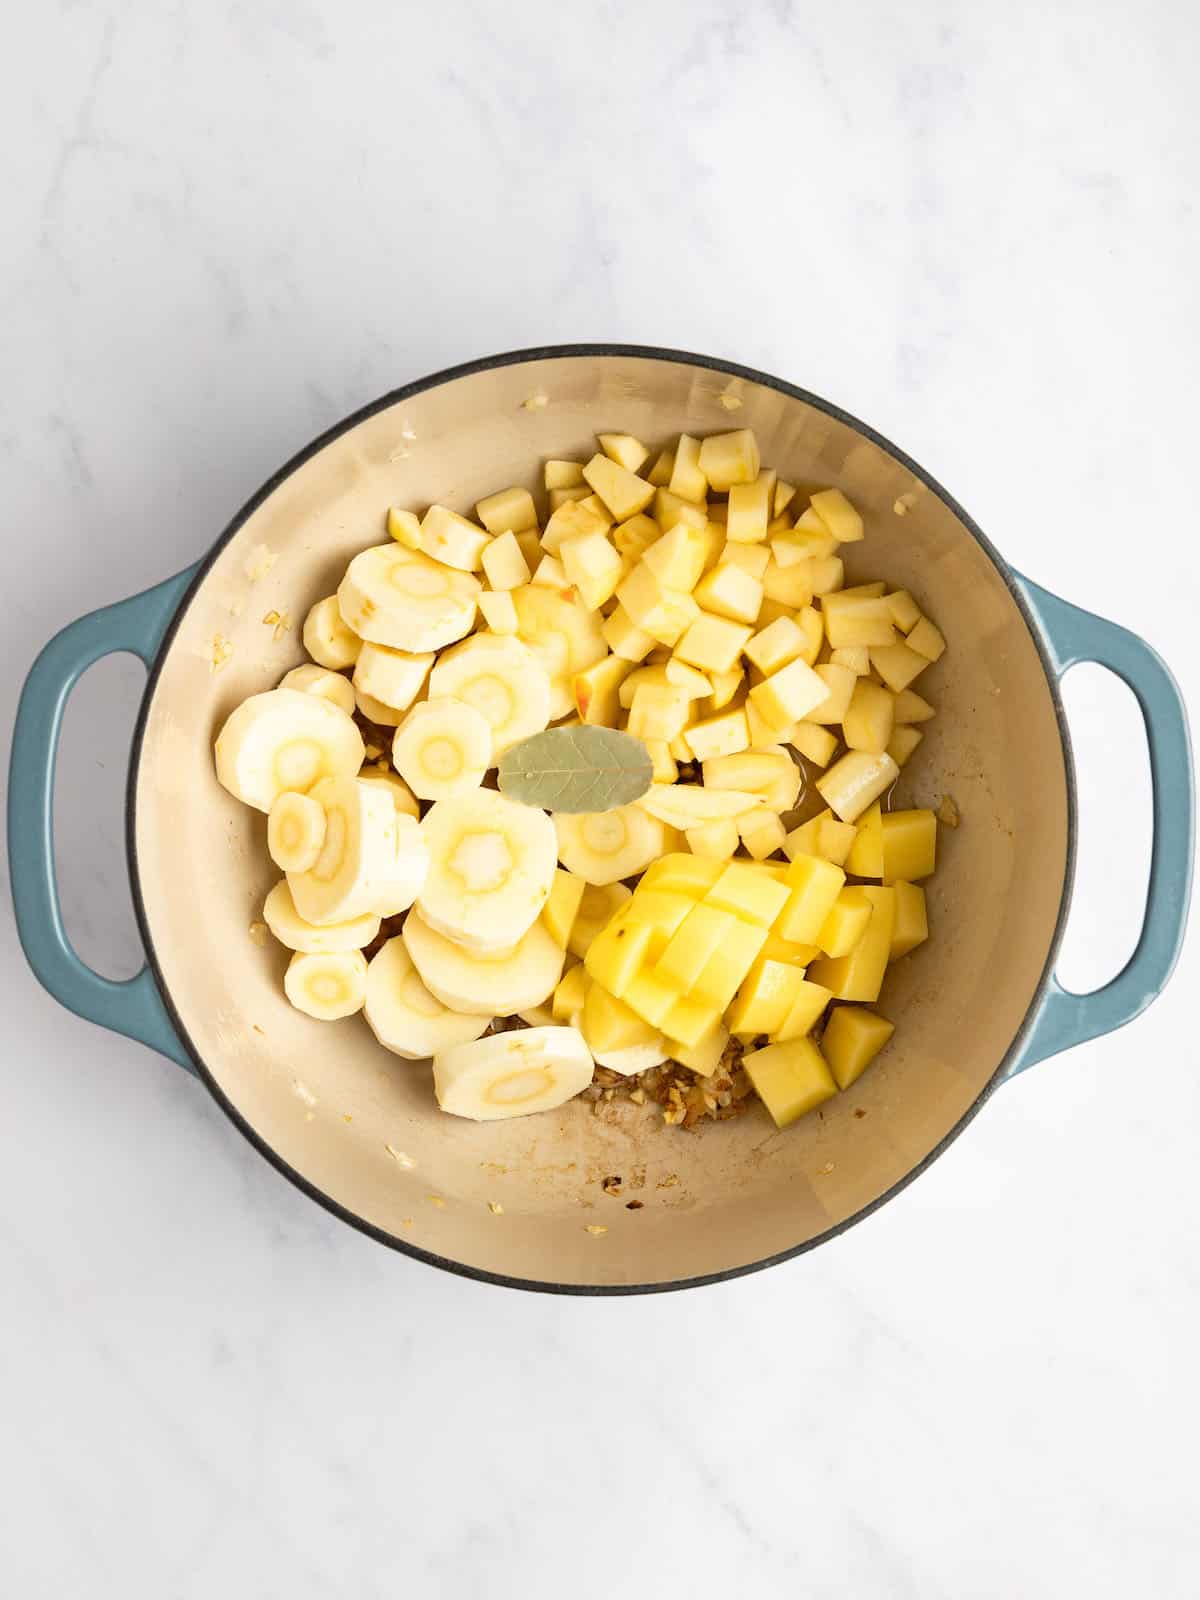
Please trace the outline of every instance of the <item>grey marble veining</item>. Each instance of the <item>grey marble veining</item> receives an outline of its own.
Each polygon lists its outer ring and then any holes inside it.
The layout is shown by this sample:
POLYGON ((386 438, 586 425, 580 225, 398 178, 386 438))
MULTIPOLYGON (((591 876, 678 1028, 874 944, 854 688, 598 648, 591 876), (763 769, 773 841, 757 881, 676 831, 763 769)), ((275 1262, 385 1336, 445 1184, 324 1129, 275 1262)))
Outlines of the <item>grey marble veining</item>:
MULTIPOLYGON (((185 566, 282 459, 354 406, 409 378, 477 354, 534 343, 604 337, 709 351, 786 375, 866 417, 927 464, 1031 577, 1150 636, 1195 697, 1200 688, 1192 458, 1200 311, 1200 116, 1193 83, 1200 24, 1183 0, 1081 7, 767 3, 408 5, 261 0, 205 6, 100 3, 26 7, 0 52, 0 547, 4 560, 0 725, 36 648, 64 621, 185 566)), ((58 1011, 24 969, 6 901, 1 908, 0 1373, 0 1573, 11 1596, 283 1597, 728 1595, 936 1600, 1194 1595, 1200 1582, 1194 1460, 1198 1409, 1196 944, 1170 994, 1132 1031, 1046 1064, 1004 1091, 928 1175, 865 1224, 814 1255, 753 1279, 683 1296, 603 1303, 518 1296, 442 1276, 383 1250, 328 1217, 273 1173, 181 1072, 58 1011)), ((81 949, 120 972, 137 964, 120 854, 119 783, 139 674, 124 662, 80 690, 59 802, 65 900, 81 949)), ((1144 787, 1125 799, 1111 775, 1136 760, 1137 720, 1092 676, 1070 695, 1085 780, 1084 853, 1068 971, 1095 979, 1133 939, 1144 850, 1144 787)))

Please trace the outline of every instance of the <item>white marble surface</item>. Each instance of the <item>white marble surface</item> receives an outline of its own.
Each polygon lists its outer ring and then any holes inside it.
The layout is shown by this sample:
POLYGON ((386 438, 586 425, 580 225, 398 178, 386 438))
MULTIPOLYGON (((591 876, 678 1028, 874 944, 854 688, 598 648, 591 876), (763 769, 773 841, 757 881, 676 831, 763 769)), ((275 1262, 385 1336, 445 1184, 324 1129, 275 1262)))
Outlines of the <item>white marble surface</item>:
MULTIPOLYGON (((266 474, 318 430, 390 386, 457 360, 523 344, 601 337, 707 350, 781 373, 865 415, 924 462, 1030 575, 1153 639, 1200 705, 1194 463, 1200 259, 1197 11, 1183 0, 1068 5, 621 3, 427 6, 264 0, 206 6, 64 2, 25 9, 0 58, 0 477, 4 496, 0 724, 36 647, 62 623, 190 562, 266 474)), ((57 1010, 25 970, 6 903, 0 916, 4 1123, 0 1169, 0 1573, 13 1600, 53 1597, 710 1595, 900 1597, 1194 1596, 1200 1584, 1196 1483, 1200 1085, 1194 1018, 1200 943, 1194 940, 1175 987, 1135 1029, 1045 1065, 1003 1092, 930 1173, 872 1220, 814 1255, 747 1281, 686 1295, 601 1303, 517 1295, 454 1280, 389 1253, 326 1216, 265 1166, 182 1072, 57 1010)), ((68 910, 82 950, 115 972, 138 964, 120 856, 118 785, 140 677, 114 662, 82 687, 69 719, 60 832, 68 910)), ((1145 853, 1146 790, 1130 704, 1083 674, 1070 690, 1085 784, 1084 856, 1067 975, 1103 977, 1131 942, 1145 853)))

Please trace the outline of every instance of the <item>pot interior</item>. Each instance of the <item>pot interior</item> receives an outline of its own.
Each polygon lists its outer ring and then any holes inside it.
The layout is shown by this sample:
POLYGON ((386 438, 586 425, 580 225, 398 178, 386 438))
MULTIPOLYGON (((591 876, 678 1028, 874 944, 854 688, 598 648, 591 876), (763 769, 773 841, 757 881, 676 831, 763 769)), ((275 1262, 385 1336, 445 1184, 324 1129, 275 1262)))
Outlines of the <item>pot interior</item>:
POLYGON ((681 360, 589 353, 524 360, 466 373, 382 406, 301 460, 259 501, 220 551, 180 619, 153 687, 136 781, 136 868, 152 950, 182 1026, 227 1102, 264 1145, 298 1177, 353 1217, 407 1245, 476 1271, 570 1287, 662 1284, 737 1269, 810 1243, 884 1197, 948 1137, 990 1083, 1026 1016, 1052 945, 1067 867, 1069 804, 1064 750, 1047 677, 1024 617, 991 557, 948 505, 902 462, 846 421, 766 384, 681 360), (385 540, 385 508, 443 502, 467 512, 481 495, 517 482, 539 492, 544 457, 588 457, 597 431, 630 431, 656 446, 682 431, 698 434, 754 427, 766 462, 792 482, 842 486, 866 516, 868 541, 848 550, 848 582, 878 575, 909 588, 945 632, 950 649, 917 686, 939 709, 898 788, 898 805, 957 801, 962 826, 942 830, 940 871, 928 884, 931 940, 891 971, 879 1007, 897 1026, 892 1046, 852 1089, 782 1133, 756 1104, 746 1117, 685 1132, 664 1125, 656 1107, 573 1102, 556 1113, 481 1126, 439 1113, 427 1068, 386 1054, 360 1018, 320 1025, 291 1009, 282 993, 287 951, 251 933, 276 874, 265 851, 265 819, 228 797, 213 777, 212 742, 224 718, 243 697, 271 686, 302 658, 298 631, 310 604, 332 592, 353 553, 385 540), (600 1183, 617 1174, 624 1192, 610 1199, 600 1183))

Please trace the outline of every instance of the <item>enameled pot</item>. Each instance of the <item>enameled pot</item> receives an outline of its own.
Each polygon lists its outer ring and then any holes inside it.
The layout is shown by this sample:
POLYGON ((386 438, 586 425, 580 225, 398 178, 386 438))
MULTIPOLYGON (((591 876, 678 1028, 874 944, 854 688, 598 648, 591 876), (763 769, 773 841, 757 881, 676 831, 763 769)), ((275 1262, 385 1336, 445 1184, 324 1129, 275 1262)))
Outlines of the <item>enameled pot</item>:
POLYGON ((414 1257, 489 1281, 564 1292, 640 1292, 711 1281, 777 1262, 826 1240, 894 1195, 950 1142, 1004 1080, 1047 1056, 1131 1021, 1166 984, 1181 944, 1189 895, 1194 825, 1193 774, 1184 706, 1166 667, 1141 639, 1053 597, 1013 572, 962 509, 912 461, 862 423, 785 381, 709 358, 645 348, 574 346, 519 352, 453 369, 397 390, 332 429, 282 468, 235 518, 200 564, 137 597, 78 620, 48 644, 26 682, 13 743, 9 816, 10 863, 18 925, 29 961, 46 988, 71 1010, 151 1046, 197 1074, 237 1127, 295 1184, 350 1223, 414 1257), (299 658, 297 618, 334 587, 352 554, 384 538, 384 508, 443 501, 466 511, 480 495, 517 481, 534 487, 542 458, 589 455, 597 430, 630 431, 651 441, 752 426, 767 460, 788 480, 841 486, 865 513, 871 538, 849 571, 906 585, 942 626, 951 648, 920 684, 939 708, 900 792, 917 804, 952 795, 963 816, 928 887, 933 937, 889 976, 885 1008, 898 1027, 887 1054, 848 1092, 781 1134, 762 1111, 687 1133, 663 1126, 653 1109, 572 1102, 555 1114, 476 1126, 437 1111, 427 1071, 384 1053, 360 1019, 319 1026, 290 1008, 282 993, 283 950, 250 937, 272 878, 261 815, 238 805, 214 780, 212 738, 236 702, 275 683, 299 658), (1155 789, 1153 863, 1144 930, 1130 965, 1106 988, 1085 997, 1064 992, 1052 972, 1071 889, 1075 828, 1072 763, 1057 684, 1064 670, 1082 660, 1101 662, 1129 683, 1145 712, 1155 789), (150 670, 129 770, 129 858, 148 967, 128 983, 108 982, 82 966, 62 930, 52 856, 52 769, 65 700, 84 669, 116 649, 137 652, 150 670), (261 619, 274 609, 293 624, 279 637, 261 619), (622 1200, 603 1194, 601 1180, 622 1175, 622 1200))

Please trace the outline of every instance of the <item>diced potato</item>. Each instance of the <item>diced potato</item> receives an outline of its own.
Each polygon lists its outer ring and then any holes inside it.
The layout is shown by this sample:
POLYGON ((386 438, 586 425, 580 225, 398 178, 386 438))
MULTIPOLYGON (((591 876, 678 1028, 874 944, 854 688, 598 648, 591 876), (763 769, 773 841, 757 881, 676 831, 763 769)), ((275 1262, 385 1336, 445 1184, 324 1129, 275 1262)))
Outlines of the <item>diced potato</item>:
POLYGON ((777 813, 769 810, 763 812, 751 812, 742 814, 737 820, 739 836, 748 853, 757 861, 761 861, 780 850, 786 836, 786 831, 777 813))
POLYGON ((492 589, 498 591, 514 589, 530 581, 530 571, 514 531, 508 530, 497 535, 483 550, 481 559, 484 572, 492 589))
POLYGON ((580 964, 568 969, 558 983, 553 993, 551 1004, 552 1015, 556 1022, 575 1025, 584 1005, 591 980, 584 966, 580 964))
POLYGON ((889 755, 851 750, 816 780, 816 786, 822 797, 843 822, 853 822, 895 782, 900 770, 889 755))
POLYGON ((623 572, 623 560, 604 534, 597 532, 562 540, 559 549, 559 557, 569 581, 576 587, 581 601, 589 610, 597 610, 614 594, 623 572))
POLYGON ((704 761, 702 774, 705 787, 712 790, 739 790, 759 793, 768 789, 783 775, 790 779, 798 779, 797 769, 785 750, 776 743, 767 749, 715 757, 704 761))
POLYGON ((679 438, 676 446, 674 463, 669 485, 670 492, 685 500, 702 503, 707 497, 708 483, 700 463, 700 441, 683 433, 679 438))
POLYGON ((665 662, 648 663, 630 673, 622 682, 618 691, 619 706, 627 710, 632 706, 634 697, 638 689, 644 685, 670 686, 670 681, 667 676, 665 662))
POLYGON ((788 617, 780 617, 753 635, 744 648, 744 655, 765 675, 772 674, 796 659, 802 658, 806 647, 806 636, 800 627, 788 617))
MULTIPOLYGON (((696 905, 695 892, 691 889, 663 887, 663 879, 649 889, 640 883, 626 911, 631 921, 649 925, 662 935, 658 953, 665 948, 667 942, 696 905)), ((671 853, 683 855, 683 860, 693 864, 695 859, 681 852, 671 853)))
POLYGON ((700 612, 683 633, 675 647, 675 653, 680 659, 709 673, 727 671, 733 668, 753 631, 748 625, 736 623, 729 619, 700 612))
POLYGON ((824 678, 802 660, 798 659, 772 674, 749 691, 749 699, 770 726, 783 730, 801 718, 808 716, 830 698, 830 687, 824 678))
POLYGON ((822 986, 803 978, 800 983, 792 1006, 780 1027, 772 1032, 772 1043, 782 1043, 808 1035, 824 1011, 831 998, 830 992, 822 986))
POLYGON ((695 588, 703 572, 707 550, 706 529, 680 522, 664 533, 644 551, 641 559, 653 573, 661 588, 690 593, 695 588))
POLYGON ((819 1049, 806 1037, 798 1037, 783 1043, 770 1044, 744 1055, 742 1063, 757 1093, 778 1128, 784 1128, 837 1093, 836 1083, 819 1049))
POLYGON ((907 634, 921 618, 921 612, 908 590, 899 590, 888 595, 887 599, 892 621, 900 631, 907 634))
POLYGON ((763 597, 762 582, 733 561, 722 561, 701 578, 693 591, 694 597, 703 610, 743 623, 752 624, 757 618, 763 597))
POLYGON ((594 533, 606 534, 612 522, 606 515, 600 514, 579 500, 573 500, 565 503, 553 511, 542 534, 541 542, 543 550, 552 555, 557 555, 564 540, 594 533))
POLYGON ((732 926, 722 938, 698 974, 692 977, 689 992, 692 998, 721 1012, 729 1005, 766 940, 768 930, 735 917, 732 926))
POLYGON ((702 861, 685 852, 673 850, 652 863, 645 871, 639 888, 647 891, 651 889, 687 893, 700 900, 719 877, 722 867, 710 861, 702 861))
POLYGON ((669 748, 673 759, 678 763, 687 764, 691 759, 690 752, 682 733, 669 742, 669 748))
POLYGON ((827 728, 814 723, 801 720, 794 725, 787 735, 787 742, 811 763, 822 768, 827 766, 837 750, 838 740, 827 728))
POLYGON ((571 460, 551 459, 545 462, 543 470, 544 485, 547 491, 584 485, 583 463, 571 460))
POLYGON ((706 510, 704 506, 685 499, 671 491, 660 488, 655 492, 654 517, 665 533, 682 521, 698 529, 705 529, 708 521, 706 510))
POLYGON ((872 914, 871 902, 859 887, 847 886, 840 891, 821 929, 816 941, 820 949, 829 957, 840 958, 850 954, 864 936, 872 914))
MULTIPOLYGON (((689 594, 663 587, 652 570, 643 562, 638 563, 622 580, 615 591, 620 604, 638 627, 659 642, 668 645, 674 644, 700 615, 699 608, 689 594)), ((703 667, 702 661, 691 663, 703 667)))
POLYGON ((655 1042, 657 1032, 623 1001, 612 995, 601 984, 589 980, 582 1008, 582 1016, 579 1025, 588 1046, 594 1055, 655 1042))
MULTIPOLYGON (((822 953, 816 946, 785 939, 776 930, 771 929, 759 955, 758 960, 769 959, 789 963, 798 967, 805 968, 822 953)), ((766 862, 759 865, 760 869, 771 874, 775 881, 783 883, 787 869, 786 863, 766 862)))
POLYGON ((734 1035, 750 1036, 773 1033, 782 1026, 800 992, 804 980, 803 969, 776 961, 759 959, 747 975, 725 1017, 726 1025, 734 1035))
POLYGON ((526 488, 513 487, 488 496, 476 504, 476 514, 483 525, 492 535, 529 530, 538 527, 537 511, 532 496, 526 488))
POLYGON ((630 921, 627 904, 594 936, 583 957, 589 975, 619 999, 624 997, 631 982, 646 965, 656 930, 648 923, 630 921))
POLYGON ((549 895, 542 909, 541 920, 553 939, 565 950, 578 913, 586 886, 584 880, 561 868, 556 870, 549 895))
POLYGON ((669 654, 663 665, 667 682, 686 691, 690 701, 711 697, 713 689, 711 678, 669 654))
POLYGON ((883 866, 883 882, 889 884, 899 879, 913 882, 932 875, 936 867, 937 820, 931 809, 912 809, 892 812, 882 816, 883 866))
POLYGON ((623 607, 618 604, 610 616, 606 618, 600 629, 605 642, 613 653, 633 663, 643 660, 655 646, 654 637, 638 628, 623 607))
POLYGON ((765 543, 740 544, 736 543, 726 543, 720 555, 720 564, 727 564, 736 566, 754 578, 760 580, 760 593, 762 577, 771 559, 771 551, 765 543))
POLYGON ((747 750, 749 746, 749 736, 746 716, 743 708, 734 708, 689 725, 682 733, 694 759, 703 761, 747 750))
POLYGON ((687 723, 689 702, 685 692, 673 686, 641 683, 635 692, 629 712, 628 731, 635 736, 645 739, 660 739, 670 741, 682 732, 687 723))
POLYGON ((647 475, 647 481, 657 487, 666 487, 669 483, 674 469, 675 453, 671 448, 662 451, 656 459, 647 475))
POLYGON ((784 844, 784 851, 790 860, 801 854, 816 855, 850 871, 847 860, 858 831, 854 825, 840 822, 827 809, 789 833, 784 844))
POLYGON ((463 570, 473 571, 480 569, 482 553, 489 542, 489 536, 481 527, 443 505, 434 504, 429 507, 421 521, 421 550, 433 559, 463 570))
POLYGON ((805 636, 805 647, 802 657, 810 666, 816 665, 824 640, 824 620, 822 615, 813 605, 807 605, 798 612, 795 619, 805 636))
POLYGON ((914 691, 906 689, 896 696, 895 719, 897 724, 916 724, 931 720, 936 714, 933 706, 914 691))
POLYGON ((479 607, 490 631, 502 635, 515 635, 518 630, 518 618, 514 602, 510 591, 485 591, 480 592, 477 598, 479 607))
POLYGON ((870 648, 870 658, 872 666, 889 689, 898 694, 907 689, 921 672, 930 664, 927 658, 921 655, 903 641, 892 645, 870 648))
POLYGON ((681 999, 680 990, 664 982, 648 970, 641 970, 631 980, 623 997, 630 1006, 657 1029, 661 1029, 667 1017, 681 999))
POLYGON ((879 599, 885 596, 886 584, 881 580, 847 587, 840 592, 844 595, 853 598, 862 598, 879 599))
POLYGON ((752 430, 744 429, 708 437, 701 442, 699 454, 699 466, 712 490, 722 494, 736 485, 752 483, 758 476, 761 464, 758 445, 752 430))
POLYGON ((878 754, 885 753, 893 733, 894 719, 894 697, 889 691, 865 677, 858 677, 843 722, 843 736, 849 749, 878 754))
POLYGON ((661 1025, 665 1034, 675 1039, 686 1048, 697 1044, 721 1024, 721 1014, 718 1009, 704 1005, 689 996, 685 996, 677 1000, 664 1018, 661 1025))
POLYGON ((833 1008, 822 1039, 822 1049, 839 1089, 845 1091, 862 1075, 894 1033, 894 1024, 865 1007, 842 1005, 833 1008))
POLYGON ((805 543, 807 556, 812 559, 824 559, 837 556, 838 543, 814 510, 810 506, 796 520, 792 531, 805 543))
POLYGON ((588 484, 619 523, 644 511, 654 498, 655 487, 605 454, 596 453, 583 468, 583 474, 588 484))
POLYGON ((788 482, 777 478, 775 485, 772 503, 772 513, 774 517, 779 517, 785 512, 793 500, 797 491, 795 486, 788 482))
POLYGON ((821 931, 845 883, 845 874, 842 869, 817 856, 798 855, 788 865, 785 882, 790 895, 771 927, 785 939, 810 944, 818 944, 821 931))
POLYGON ((815 492, 810 499, 810 505, 830 532, 839 543, 857 542, 864 538, 864 528, 861 516, 842 492, 836 488, 815 492))
POLYGON ((832 650, 830 658, 831 663, 846 667, 860 677, 865 677, 870 671, 869 650, 864 646, 836 648, 832 650))
POLYGON ((940 630, 926 617, 922 617, 907 635, 908 647, 932 663, 938 661, 946 648, 946 642, 940 630))
POLYGON ((387 529, 393 539, 407 548, 415 550, 420 549, 420 522, 413 512, 392 507, 387 512, 387 529))
POLYGON ((614 728, 618 725, 620 707, 619 692, 624 681, 633 671, 632 663, 612 653, 573 677, 573 691, 578 714, 582 723, 614 728))
POLYGON ((762 867, 745 862, 731 861, 726 865, 705 895, 705 903, 733 913, 744 920, 766 929, 772 926, 789 899, 791 890, 762 867))
POLYGON ((887 752, 901 769, 906 764, 924 737, 920 729, 905 724, 895 728, 887 747, 887 752))
POLYGON ((832 648, 860 646, 885 646, 896 643, 898 636, 885 599, 844 593, 826 595, 822 603, 827 637, 832 648))
POLYGON ((637 473, 649 457, 649 450, 632 435, 607 433, 598 435, 597 439, 605 455, 629 472, 637 473))
POLYGON ((569 590, 571 586, 561 562, 556 557, 548 555, 543 555, 531 578, 531 584, 560 591, 569 590))
POLYGON ((835 556, 812 560, 808 568, 813 596, 825 596, 841 589, 844 583, 844 566, 841 558, 835 556))
POLYGON ((639 514, 619 523, 611 535, 614 546, 625 559, 631 562, 640 558, 650 546, 661 537, 661 529, 653 519, 643 514, 639 514))
POLYGON ((883 879, 882 810, 880 803, 876 802, 865 811, 858 823, 854 839, 845 863, 847 871, 858 877, 883 879))
POLYGON ((893 885, 895 893, 895 918, 889 960, 893 962, 902 958, 928 939, 927 906, 925 892, 921 886, 898 880, 893 885))
POLYGON ((700 824, 684 831, 690 850, 696 855, 718 861, 725 862, 735 854, 740 841, 736 818, 727 817, 700 824))
POLYGON ((706 714, 714 713, 728 706, 733 700, 744 680, 744 670, 736 665, 726 671, 718 672, 711 672, 707 674, 712 684, 712 692, 704 708, 706 714))
POLYGON ((596 937, 609 923, 624 904, 631 899, 631 891, 620 882, 602 886, 586 884, 567 942, 568 952, 582 960, 596 937))
POLYGON ((671 742, 659 740, 644 740, 652 761, 652 778, 655 783, 668 784, 674 783, 678 777, 678 767, 674 757, 671 753, 671 742))
POLYGON ((805 720, 824 726, 841 723, 846 715, 855 687, 860 679, 847 668, 831 662, 820 664, 813 669, 826 688, 828 696, 806 715, 805 720))
POLYGON ((576 503, 583 509, 589 511, 603 523, 606 532, 612 528, 614 520, 606 503, 597 495, 592 493, 576 503))
POLYGON ((590 490, 588 485, 582 481, 575 485, 553 488, 548 490, 548 501, 551 513, 555 511, 568 502, 577 502, 590 497, 590 490))
POLYGON ((746 717, 751 751, 761 751, 777 748, 781 739, 786 736, 786 730, 778 729, 766 721, 753 703, 747 700, 744 707, 746 717))
POLYGON ((764 597, 757 621, 759 628, 765 627, 778 618, 784 616, 792 618, 796 617, 796 608, 778 600, 764 597))
POLYGON ((770 514, 770 487, 760 478, 751 483, 733 485, 729 491, 726 530, 728 541, 738 543, 752 543, 766 540, 770 514))
POLYGON ((878 998, 889 959, 895 920, 895 894, 891 888, 863 886, 862 892, 871 901, 872 915, 865 932, 851 953, 841 958, 825 958, 813 963, 808 970, 809 978, 829 989, 836 999, 872 1003, 878 998))
POLYGON ((764 571, 762 580, 765 599, 777 602, 797 611, 811 603, 814 595, 813 580, 814 562, 800 562, 788 567, 781 567, 772 557, 764 571))
POLYGON ((531 574, 540 561, 542 554, 539 532, 536 528, 515 533, 515 538, 528 569, 531 574))
POLYGON ((701 1077, 711 1077, 717 1072, 729 1040, 728 1030, 719 1021, 693 1045, 684 1045, 679 1041, 668 1039, 666 1044, 669 1056, 701 1077))

